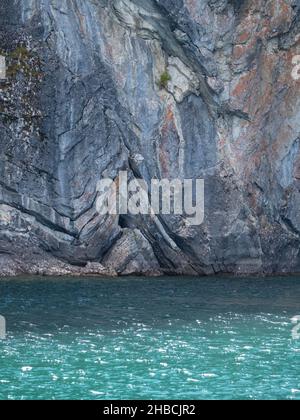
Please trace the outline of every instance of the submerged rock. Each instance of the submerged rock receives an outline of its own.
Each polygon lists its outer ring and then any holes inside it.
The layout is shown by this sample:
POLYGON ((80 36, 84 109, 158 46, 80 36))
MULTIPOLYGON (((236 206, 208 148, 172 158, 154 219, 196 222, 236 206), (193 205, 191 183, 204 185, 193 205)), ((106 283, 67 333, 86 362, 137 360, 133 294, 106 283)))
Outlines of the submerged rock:
POLYGON ((212 274, 219 273, 252 274, 295 273, 300 271, 300 153, 299 149, 300 125, 299 101, 300 73, 300 2, 292 0, 269 1, 261 0, 84 0, 45 0, 39 3, 28 0, 3 0, 0 5, 0 56, 6 58, 6 78, 0 80, 0 275, 35 274, 98 274, 109 275, 212 274), (120 170, 127 170, 132 178, 143 178, 149 185, 151 178, 205 178, 205 222, 200 226, 190 226, 184 216, 101 216, 96 212, 97 184, 102 177, 116 179, 120 170), (165 72, 170 76, 163 87, 159 81, 165 72))

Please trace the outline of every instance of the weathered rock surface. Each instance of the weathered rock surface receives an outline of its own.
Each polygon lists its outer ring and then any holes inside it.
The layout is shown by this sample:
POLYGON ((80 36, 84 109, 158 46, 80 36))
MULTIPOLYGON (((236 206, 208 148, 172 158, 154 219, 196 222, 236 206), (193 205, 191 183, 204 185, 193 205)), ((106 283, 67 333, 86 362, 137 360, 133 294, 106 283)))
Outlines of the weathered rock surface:
POLYGON ((295 57, 300 55, 300 0, 2 0, 0 4, 0 55, 7 58, 7 79, 0 82, 0 275, 35 274, 100 274, 107 275, 148 274, 212 274, 216 273, 261 274, 300 272, 300 94, 300 82, 295 57), (149 183, 152 178, 205 178, 205 223, 201 226, 189 226, 184 217, 166 216, 153 217, 101 216, 96 212, 97 182, 103 177, 117 178, 119 170, 128 170, 132 177, 143 178, 149 183), (158 81, 166 70, 172 78, 163 89, 158 81))

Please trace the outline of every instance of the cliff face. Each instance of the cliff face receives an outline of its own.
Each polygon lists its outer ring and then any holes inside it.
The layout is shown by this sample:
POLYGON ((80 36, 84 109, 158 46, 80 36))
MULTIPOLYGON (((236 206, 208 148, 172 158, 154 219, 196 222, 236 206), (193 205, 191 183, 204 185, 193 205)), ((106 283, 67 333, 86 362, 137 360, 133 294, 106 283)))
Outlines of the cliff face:
POLYGON ((300 53, 300 0, 2 0, 0 4, 0 54, 7 59, 7 80, 0 83, 0 273, 5 275, 23 273, 100 273, 104 270, 100 264, 119 274, 158 274, 271 273, 300 271, 300 108, 300 78, 297 71, 297 57, 300 53), (132 177, 143 178, 149 183, 152 178, 205 178, 205 223, 200 226, 190 226, 182 216, 137 217, 101 216, 96 211, 96 184, 102 176, 116 179, 120 170, 128 170, 132 177), (164 89, 159 82, 166 69, 171 78, 164 89))

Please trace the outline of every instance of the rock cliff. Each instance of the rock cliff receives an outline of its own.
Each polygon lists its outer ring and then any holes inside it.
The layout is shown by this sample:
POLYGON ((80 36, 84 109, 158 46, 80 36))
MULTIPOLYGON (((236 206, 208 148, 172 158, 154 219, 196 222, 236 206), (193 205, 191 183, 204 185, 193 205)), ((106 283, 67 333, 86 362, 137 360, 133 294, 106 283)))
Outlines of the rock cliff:
POLYGON ((6 59, 6 79, 0 82, 0 275, 33 274, 144 274, 148 275, 171 274, 208 275, 218 273, 251 274, 300 273, 300 94, 300 0, 0 0, 0 55, 6 59), (200 226, 190 226, 183 216, 101 216, 96 212, 97 183, 102 176, 116 179, 120 170, 127 170, 132 178, 143 178, 148 184, 152 178, 203 178, 205 182, 205 222, 200 226), (169 75, 165 83, 160 82, 163 74, 169 75))

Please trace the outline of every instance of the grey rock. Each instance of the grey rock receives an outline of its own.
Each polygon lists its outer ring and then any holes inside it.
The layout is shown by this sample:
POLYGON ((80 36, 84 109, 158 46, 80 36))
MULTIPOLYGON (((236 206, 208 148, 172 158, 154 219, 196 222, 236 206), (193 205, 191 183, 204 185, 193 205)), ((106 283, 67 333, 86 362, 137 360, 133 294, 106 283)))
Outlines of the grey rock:
POLYGON ((129 275, 138 273, 142 275, 162 275, 159 264, 155 256, 151 245, 138 229, 124 229, 121 237, 103 260, 105 266, 117 271, 118 274, 123 275, 129 275))
POLYGON ((292 0, 265 1, 259 0, 45 0, 2 0, 0 6, 0 53, 7 61, 7 79, 0 83, 0 274, 7 277, 21 274, 58 275, 118 275, 141 274, 150 275, 173 274, 206 275, 219 273, 248 274, 296 273, 300 271, 300 166, 299 143, 300 134, 299 83, 291 77, 293 56, 299 54, 300 2, 292 0), (202 226, 188 226, 185 216, 101 216, 96 212, 97 184, 102 177, 116 179, 120 170, 127 170, 132 178, 142 178, 150 185, 151 178, 205 178, 205 220, 202 226), (166 70, 172 77, 164 89, 158 82, 166 70))

